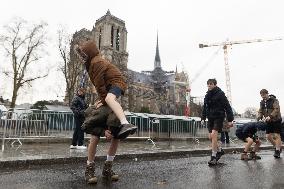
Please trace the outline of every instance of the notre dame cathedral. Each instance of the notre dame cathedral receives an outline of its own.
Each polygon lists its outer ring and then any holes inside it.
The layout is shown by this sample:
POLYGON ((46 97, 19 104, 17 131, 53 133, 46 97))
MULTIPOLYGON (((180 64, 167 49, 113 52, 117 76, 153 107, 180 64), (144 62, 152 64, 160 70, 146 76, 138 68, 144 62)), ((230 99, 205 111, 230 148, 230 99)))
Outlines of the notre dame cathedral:
MULTIPOLYGON (((188 75, 184 72, 177 73, 177 69, 174 71, 166 71, 162 69, 161 61, 159 53, 158 37, 157 35, 156 54, 154 60, 154 69, 151 71, 146 71, 138 72, 128 69, 127 36, 127 30, 124 21, 112 15, 108 9, 106 14, 97 20, 92 30, 82 29, 74 33, 70 46, 70 57, 71 61, 78 61, 73 51, 73 48, 79 41, 87 39, 94 39, 103 57, 107 59, 114 64, 120 69, 127 79, 128 88, 121 100, 121 103, 124 109, 133 112, 144 112, 161 114, 184 115, 186 110, 186 91, 189 85, 188 75)), ((89 102, 93 103, 97 96, 95 89, 89 81, 88 84, 88 92, 87 97, 89 98, 89 102)))

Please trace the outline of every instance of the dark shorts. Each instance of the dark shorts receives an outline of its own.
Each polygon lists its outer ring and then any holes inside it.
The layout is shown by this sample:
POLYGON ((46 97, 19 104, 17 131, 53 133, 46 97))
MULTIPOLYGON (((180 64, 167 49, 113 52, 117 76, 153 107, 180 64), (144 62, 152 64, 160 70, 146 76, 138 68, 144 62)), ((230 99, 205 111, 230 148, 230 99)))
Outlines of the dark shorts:
POLYGON ((109 93, 111 93, 115 95, 117 99, 118 98, 123 94, 123 93, 122 89, 116 86, 110 86, 108 92, 109 93))
POLYGON ((115 139, 118 139, 118 134, 120 130, 120 127, 115 127, 113 126, 109 127, 106 125, 99 125, 101 126, 97 126, 93 128, 93 130, 90 134, 98 137, 99 138, 105 136, 105 132, 106 130, 110 130, 111 132, 111 133, 115 139))
POLYGON ((212 133, 212 130, 217 130, 215 131, 221 132, 223 127, 223 123, 224 119, 208 119, 208 125, 207 125, 209 133, 212 133))
POLYGON ((281 134, 279 133, 281 133, 281 129, 282 125, 281 126, 281 121, 277 121, 275 122, 268 122, 267 125, 266 130, 266 134, 275 133, 281 134))
POLYGON ((236 133, 237 138, 243 141, 243 142, 247 142, 247 140, 245 140, 249 137, 252 138, 255 143, 257 139, 258 141, 258 137, 259 136, 255 135, 251 137, 252 136, 246 136, 240 133, 236 133))

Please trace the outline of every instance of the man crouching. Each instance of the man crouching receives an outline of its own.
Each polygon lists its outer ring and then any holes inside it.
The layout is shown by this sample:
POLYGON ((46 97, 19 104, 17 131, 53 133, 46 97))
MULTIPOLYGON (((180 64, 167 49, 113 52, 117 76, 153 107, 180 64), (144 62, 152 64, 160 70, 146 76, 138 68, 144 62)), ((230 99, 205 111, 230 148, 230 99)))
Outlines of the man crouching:
POLYGON ((108 150, 102 173, 102 177, 109 180, 114 181, 118 181, 119 177, 112 169, 113 162, 120 140, 125 138, 128 136, 123 136, 123 138, 117 136, 120 131, 121 127, 120 122, 112 111, 107 105, 103 105, 99 102, 94 105, 95 106, 90 106, 86 111, 86 119, 82 126, 82 128, 86 133, 91 135, 90 143, 88 147, 88 157, 87 164, 85 172, 85 178, 88 184, 97 184, 97 178, 95 172, 95 157, 97 146, 99 142, 101 136, 105 136, 108 141, 109 139, 111 143, 108 150))

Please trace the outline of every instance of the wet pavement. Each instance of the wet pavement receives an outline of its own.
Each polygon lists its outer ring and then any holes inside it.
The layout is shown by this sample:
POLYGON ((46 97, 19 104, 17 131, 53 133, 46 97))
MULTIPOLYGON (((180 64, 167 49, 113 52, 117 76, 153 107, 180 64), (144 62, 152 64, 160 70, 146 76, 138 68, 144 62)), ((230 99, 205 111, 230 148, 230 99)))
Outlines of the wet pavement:
MULTIPOLYGON (((87 150, 83 150, 69 149, 69 143, 33 143, 35 144, 30 144, 16 145, 12 146, 8 144, 5 145, 5 150, 2 152, 0 152, 0 161, 11 160, 20 160, 39 159, 58 158, 62 157, 66 158, 71 157, 85 157, 87 153, 87 150)), ((148 152, 153 153, 161 151, 169 151, 195 149, 200 149, 208 147, 209 143, 207 142, 202 142, 199 144, 195 143, 192 141, 160 142, 156 142, 154 146, 150 141, 144 140, 146 141, 127 142, 129 141, 121 142, 117 154, 139 154, 148 152)), ((100 156, 105 155, 110 142, 100 142, 97 148, 97 155, 100 156)))
MULTIPOLYGON (((13 147, 9 143, 5 143, 5 150, 2 152, 0 152, 0 162, 22 160, 35 160, 60 158, 81 157, 87 157, 87 150, 79 150, 69 149, 69 143, 31 143, 20 145, 16 143, 13 147)), ((153 143, 146 139, 142 141, 122 141, 119 146, 117 154, 119 155, 126 154, 137 154, 152 153, 167 152, 200 150, 209 149, 209 141, 205 140, 198 143, 193 140, 167 141, 160 141, 153 143)), ((97 149, 97 156, 102 156, 106 155, 106 151, 110 143, 108 142, 100 142, 97 149)), ((240 142, 233 143, 223 147, 242 147, 243 144, 240 142)))
POLYGON ((260 153, 262 160, 244 162, 240 160, 240 154, 227 154, 222 157, 219 165, 212 167, 207 166, 208 156, 194 156, 186 158, 182 158, 168 159, 169 158, 157 159, 153 158, 148 160, 118 160, 114 165, 114 169, 120 176, 120 181, 112 183, 106 182, 101 178, 102 161, 97 166, 97 173, 99 180, 97 185, 89 185, 84 182, 84 163, 76 164, 66 164, 42 166, 31 166, 27 169, 10 169, 2 169, 0 173, 0 178, 1 188, 12 189, 21 189, 25 188, 34 189, 62 189, 97 188, 138 189, 143 188, 152 189, 166 189, 170 188, 181 189, 186 189, 195 188, 193 189, 206 188, 218 189, 227 188, 235 189, 242 188, 250 188, 254 189, 263 188, 270 188, 277 189, 284 188, 283 169, 284 171, 284 162, 283 158, 278 159, 274 159, 272 151, 263 151, 260 153))

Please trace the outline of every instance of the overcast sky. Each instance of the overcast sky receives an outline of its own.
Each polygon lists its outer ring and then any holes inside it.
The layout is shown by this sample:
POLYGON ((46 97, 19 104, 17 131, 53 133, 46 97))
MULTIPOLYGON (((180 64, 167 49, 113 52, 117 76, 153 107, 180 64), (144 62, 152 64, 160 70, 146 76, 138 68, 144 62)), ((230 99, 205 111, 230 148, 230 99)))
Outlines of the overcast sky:
MULTIPOLYGON (((163 69, 168 71, 175 70, 176 65, 180 71, 183 67, 189 74, 190 78, 194 80, 191 87, 193 96, 204 96, 207 90, 206 84, 207 78, 216 78, 220 87, 226 92, 225 81, 224 58, 223 50, 217 47, 198 49, 198 43, 211 43, 222 42, 226 40, 241 40, 266 39, 284 37, 284 27, 283 23, 284 13, 282 0, 219 0, 215 1, 209 0, 179 0, 175 1, 169 0, 145 0, 141 1, 127 0, 83 0, 77 1, 69 0, 51 1, 29 0, 10 0, 1 2, 0 11, 0 26, 6 24, 15 16, 36 22, 42 20, 47 22, 50 38, 49 56, 43 59, 45 63, 54 66, 48 78, 34 83, 33 87, 22 91, 17 103, 32 102, 43 99, 62 99, 65 87, 63 77, 55 68, 59 60, 56 48, 56 32, 60 25, 65 25, 72 34, 82 28, 92 29, 97 19, 104 15, 109 8, 111 14, 125 21, 128 34, 128 47, 129 57, 128 68, 138 71, 152 70, 154 66, 154 61, 157 31, 158 31, 161 62, 163 69), (205 64, 208 64, 198 77, 194 78, 197 73, 205 64)), ((259 93, 260 89, 265 88, 271 93, 278 97, 280 104, 284 108, 284 88, 283 83, 284 41, 278 41, 246 44, 234 45, 229 51, 229 61, 231 77, 233 106, 238 112, 242 113, 246 107, 258 107, 260 99, 259 93)), ((11 86, 3 80, 1 75, 0 86, 0 94, 7 98, 11 99, 11 86)), ((0 66, 4 64, 3 57, 0 57, 0 66)))

